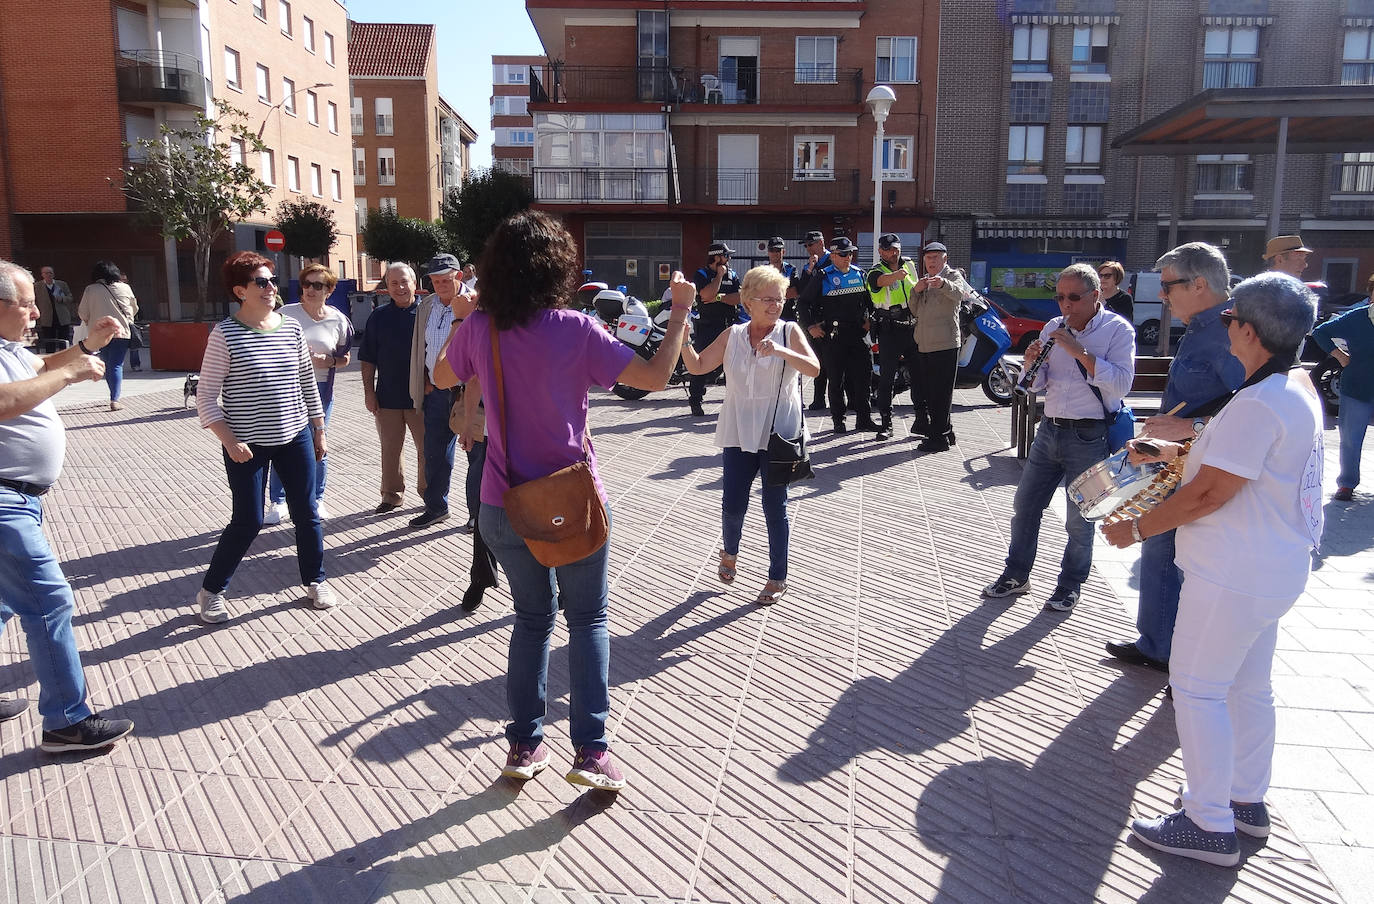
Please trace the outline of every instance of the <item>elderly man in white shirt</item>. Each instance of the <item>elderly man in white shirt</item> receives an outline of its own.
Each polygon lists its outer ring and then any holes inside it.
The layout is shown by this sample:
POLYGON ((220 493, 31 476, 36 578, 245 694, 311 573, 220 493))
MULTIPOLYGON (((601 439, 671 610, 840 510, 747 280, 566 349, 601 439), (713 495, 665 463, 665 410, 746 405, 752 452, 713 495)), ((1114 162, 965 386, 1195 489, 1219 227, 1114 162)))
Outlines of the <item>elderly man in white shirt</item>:
MULTIPOLYGON (((1108 421, 1120 408, 1134 378, 1135 335, 1133 325, 1101 305, 1100 280, 1094 267, 1075 263, 1059 274, 1055 296, 1063 315, 1048 322, 1026 351, 1025 361, 1035 361, 1050 339, 1055 342, 1030 389, 1045 394, 1045 412, 1015 495, 1010 547, 1001 576, 982 591, 986 597, 1002 598, 1030 591, 1029 575, 1035 561, 1041 521, 1058 485, 1066 485, 1109 455, 1107 435, 1108 421)), ((1067 543, 1055 589, 1045 603, 1046 609, 1068 613, 1076 604, 1092 564, 1093 529, 1070 500, 1066 519, 1067 543)))

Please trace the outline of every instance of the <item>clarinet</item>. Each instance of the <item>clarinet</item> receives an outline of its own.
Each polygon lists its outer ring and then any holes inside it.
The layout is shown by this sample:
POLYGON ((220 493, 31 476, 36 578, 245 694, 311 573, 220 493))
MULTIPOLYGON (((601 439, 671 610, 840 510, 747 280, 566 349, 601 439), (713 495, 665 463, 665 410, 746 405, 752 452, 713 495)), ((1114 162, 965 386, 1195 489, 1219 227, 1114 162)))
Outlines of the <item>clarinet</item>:
POLYGON ((1038 372, 1046 360, 1056 341, 1054 337, 1050 337, 1043 344, 1040 353, 1015 387, 1016 391, 1023 394, 1028 394, 1038 372))

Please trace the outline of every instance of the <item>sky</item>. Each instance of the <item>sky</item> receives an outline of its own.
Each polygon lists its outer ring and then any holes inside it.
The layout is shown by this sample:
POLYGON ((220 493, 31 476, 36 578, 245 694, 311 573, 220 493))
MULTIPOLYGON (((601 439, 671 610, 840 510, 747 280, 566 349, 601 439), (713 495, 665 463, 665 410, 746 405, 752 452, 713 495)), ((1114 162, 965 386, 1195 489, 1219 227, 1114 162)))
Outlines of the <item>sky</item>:
POLYGON ((478 139, 472 150, 472 167, 488 167, 491 159, 490 101, 492 85, 491 56, 501 54, 540 54, 542 47, 526 12, 523 0, 346 0, 349 17, 355 21, 372 22, 430 23, 437 25, 439 87, 442 95, 478 133, 478 139))

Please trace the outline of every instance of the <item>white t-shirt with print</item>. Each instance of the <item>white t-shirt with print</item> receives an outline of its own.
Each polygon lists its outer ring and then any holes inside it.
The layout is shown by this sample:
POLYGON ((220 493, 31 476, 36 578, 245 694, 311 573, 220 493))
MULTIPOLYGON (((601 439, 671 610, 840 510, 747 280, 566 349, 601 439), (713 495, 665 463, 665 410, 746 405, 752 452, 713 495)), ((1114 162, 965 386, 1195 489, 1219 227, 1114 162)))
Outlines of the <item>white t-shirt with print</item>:
POLYGON ((1208 424, 1188 454, 1182 482, 1190 482, 1204 464, 1247 479, 1238 493, 1214 512, 1178 528, 1175 562, 1185 572, 1224 587, 1263 598, 1295 598, 1304 591, 1311 564, 1310 550, 1319 542, 1322 529, 1323 418, 1320 404, 1301 375, 1276 374, 1240 391, 1208 424))

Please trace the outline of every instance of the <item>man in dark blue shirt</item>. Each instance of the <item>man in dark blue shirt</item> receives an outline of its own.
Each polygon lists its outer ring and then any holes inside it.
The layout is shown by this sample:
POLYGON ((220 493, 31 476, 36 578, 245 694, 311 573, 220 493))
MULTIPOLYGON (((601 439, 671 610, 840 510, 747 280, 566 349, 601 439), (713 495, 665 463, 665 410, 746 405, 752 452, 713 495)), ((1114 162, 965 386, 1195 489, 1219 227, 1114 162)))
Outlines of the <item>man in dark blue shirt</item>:
POLYGON ((410 390, 411 362, 414 330, 424 325, 417 326, 415 297, 416 281, 413 269, 405 263, 392 263, 386 272, 385 283, 390 302, 379 307, 369 316, 360 345, 359 354, 366 408, 374 415, 381 446, 381 501, 373 512, 383 514, 399 509, 404 499, 405 483, 401 460, 406 431, 410 433, 417 455, 417 483, 422 497, 427 487, 423 460, 424 428, 422 411, 410 390))
MULTIPOLYGON (((698 292, 696 307, 698 314, 692 340, 694 349, 700 352, 710 345, 718 336, 736 322, 740 297, 739 293, 740 277, 728 263, 734 251, 722 242, 714 242, 707 249, 707 265, 697 270, 693 280, 698 292)), ((706 375, 692 376, 689 382, 689 400, 692 414, 699 417, 704 415, 702 404, 706 386, 715 380, 718 371, 706 375)))

